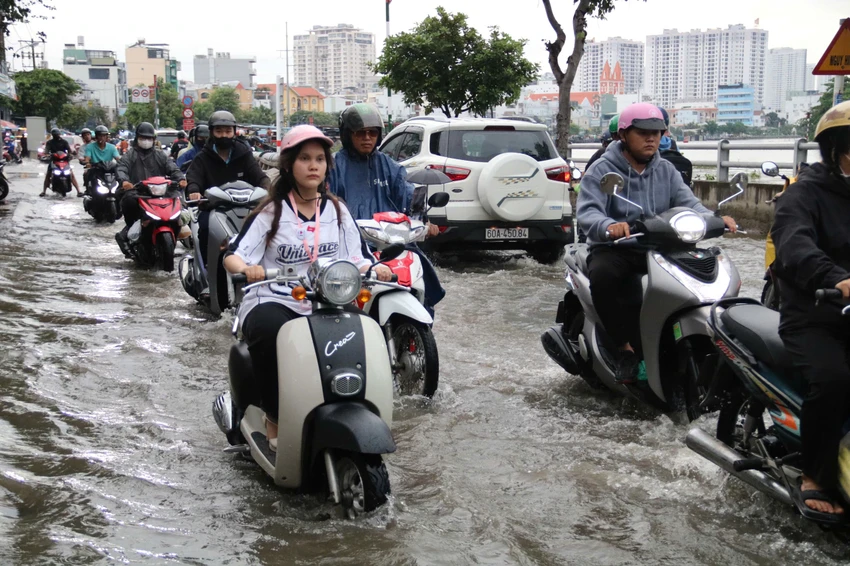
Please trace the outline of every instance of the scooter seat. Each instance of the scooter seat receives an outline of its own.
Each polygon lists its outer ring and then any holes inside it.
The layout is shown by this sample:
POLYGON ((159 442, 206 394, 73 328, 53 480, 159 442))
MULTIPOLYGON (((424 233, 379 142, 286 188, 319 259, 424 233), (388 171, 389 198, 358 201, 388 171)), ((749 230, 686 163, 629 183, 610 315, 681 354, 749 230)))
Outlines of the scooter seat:
POLYGON ((761 361, 774 370, 789 374, 792 372, 792 362, 778 333, 780 313, 760 305, 751 304, 731 306, 721 314, 721 320, 731 335, 738 340, 756 356, 761 361))

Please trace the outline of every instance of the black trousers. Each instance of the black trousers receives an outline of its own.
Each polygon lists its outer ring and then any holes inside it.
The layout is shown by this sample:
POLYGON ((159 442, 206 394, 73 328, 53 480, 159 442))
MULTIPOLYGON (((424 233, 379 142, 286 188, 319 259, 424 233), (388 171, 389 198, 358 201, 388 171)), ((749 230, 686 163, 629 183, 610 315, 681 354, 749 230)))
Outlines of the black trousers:
POLYGON ((211 211, 201 210, 198 214, 198 243, 203 261, 206 267, 208 259, 207 255, 209 223, 211 211))
POLYGON ((129 189, 124 192, 120 200, 120 206, 124 217, 125 225, 125 229, 129 227, 139 219, 141 214, 141 210, 138 201, 138 191, 134 189, 129 189))
POLYGON ((803 402, 801 415, 802 471, 823 487, 829 489, 837 488, 838 472, 838 450, 844 424, 850 414, 850 364, 847 357, 850 352, 850 333, 846 328, 838 327, 811 327, 798 330, 782 332, 781 337, 794 362, 808 383, 808 390, 803 402))
POLYGON ((604 328, 618 348, 629 342, 635 349, 639 348, 640 295, 636 286, 636 276, 647 274, 646 252, 642 250, 604 246, 598 246, 593 248, 588 259, 588 274, 590 282, 590 290, 594 305, 604 328))
POLYGON ((243 336, 250 352, 253 368, 254 377, 260 397, 261 408, 271 417, 277 418, 278 412, 278 363, 276 345, 277 336, 280 329, 284 324, 299 317, 294 311, 279 303, 270 302, 260 304, 253 308, 248 314, 243 324, 243 336))

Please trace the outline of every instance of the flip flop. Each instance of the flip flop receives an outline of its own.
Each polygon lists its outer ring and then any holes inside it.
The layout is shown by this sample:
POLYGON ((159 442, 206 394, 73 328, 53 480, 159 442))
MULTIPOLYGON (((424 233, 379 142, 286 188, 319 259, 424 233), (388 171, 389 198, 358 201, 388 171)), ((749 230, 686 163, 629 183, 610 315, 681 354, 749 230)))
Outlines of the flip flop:
POLYGON ((821 523, 834 524, 846 524, 847 521, 846 508, 843 514, 821 512, 809 507, 804 503, 808 499, 824 501, 834 505, 843 503, 838 495, 830 492, 829 490, 801 490, 802 478, 798 476, 796 482, 792 485, 790 490, 792 498, 801 515, 807 518, 821 523))
POLYGON ((46 198, 47 196, 47 194, 45 193, 40 193, 39 196, 40 197, 46 198))

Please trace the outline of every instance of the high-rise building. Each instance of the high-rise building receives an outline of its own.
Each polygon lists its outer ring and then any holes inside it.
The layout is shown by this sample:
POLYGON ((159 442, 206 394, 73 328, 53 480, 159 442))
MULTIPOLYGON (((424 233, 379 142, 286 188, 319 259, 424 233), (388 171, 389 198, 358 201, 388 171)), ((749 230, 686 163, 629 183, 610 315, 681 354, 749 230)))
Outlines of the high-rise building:
POLYGON ((579 65, 573 87, 576 91, 591 92, 600 92, 600 80, 606 63, 613 70, 619 62, 624 82, 625 93, 635 93, 640 90, 643 78, 644 52, 644 46, 642 42, 629 40, 618 37, 614 37, 600 42, 588 41, 585 45, 585 51, 579 65))
POLYGON ((789 93, 802 91, 806 90, 806 58, 807 54, 806 49, 776 48, 769 50, 766 64, 765 91, 763 105, 765 112, 775 111, 780 112, 789 93))
POLYGON ((662 35, 647 36, 647 48, 645 89, 655 102, 663 106, 669 106, 678 101, 716 99, 718 85, 743 84, 753 88, 756 103, 762 104, 764 98, 765 78, 765 68, 768 40, 768 31, 760 29, 748 29, 740 25, 731 25, 726 29, 695 30, 680 33, 677 29, 665 30, 662 35))
POLYGON ((154 76, 161 79, 178 89, 177 73, 180 69, 179 62, 170 58, 168 44, 146 44, 144 39, 140 39, 134 44, 127 47, 125 51, 127 79, 127 84, 130 88, 141 85, 146 86, 154 86, 154 76))
POLYGON ((241 84, 244 88, 249 89, 253 88, 253 79, 256 74, 255 64, 257 59, 253 57, 242 59, 231 58, 230 53, 214 53, 213 49, 208 49, 207 55, 195 55, 193 60, 194 68, 194 82, 198 84, 208 84, 215 85, 235 81, 241 84))
POLYGON ((92 50, 84 48, 83 38, 79 37, 78 44, 66 44, 63 51, 63 72, 78 83, 81 87, 80 100, 84 102, 95 102, 109 111, 112 116, 117 116, 118 108, 125 106, 127 101, 126 92, 126 74, 123 63, 118 62, 115 52, 104 50, 92 50))
POLYGON ((376 55, 374 34, 360 30, 349 24, 339 24, 331 27, 315 26, 307 34, 294 36, 294 71, 293 84, 313 87, 327 94, 343 94, 349 92, 367 92, 376 86, 377 76, 369 70, 368 64, 374 62, 376 55))

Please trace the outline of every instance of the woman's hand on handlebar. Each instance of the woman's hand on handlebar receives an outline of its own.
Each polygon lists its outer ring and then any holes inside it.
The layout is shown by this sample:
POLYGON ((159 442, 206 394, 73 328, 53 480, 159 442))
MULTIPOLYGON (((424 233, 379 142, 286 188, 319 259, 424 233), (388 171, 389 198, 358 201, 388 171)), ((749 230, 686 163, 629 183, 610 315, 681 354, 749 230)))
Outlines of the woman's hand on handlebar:
POLYGON ((727 229, 732 233, 737 232, 738 228, 736 221, 730 216, 723 216, 722 218, 725 224, 727 229))
POLYGON ((380 281, 389 282, 392 278, 392 272, 390 268, 385 265, 377 264, 373 269, 377 279, 380 281))
POLYGON ((608 234, 609 239, 614 240, 630 236, 630 230, 629 226, 627 222, 620 222, 609 225, 606 229, 606 233, 608 234))
POLYGON ((844 299, 850 299, 850 279, 846 279, 835 285, 835 288, 841 291, 842 295, 844 299))
POLYGON ((202 199, 201 198, 201 194, 196 192, 194 193, 190 193, 188 197, 189 202, 190 201, 194 201, 202 199))
POLYGON ((263 267, 258 265, 253 266, 246 266, 242 272, 246 277, 249 284, 265 280, 265 271, 263 267))

